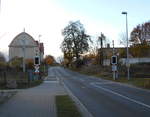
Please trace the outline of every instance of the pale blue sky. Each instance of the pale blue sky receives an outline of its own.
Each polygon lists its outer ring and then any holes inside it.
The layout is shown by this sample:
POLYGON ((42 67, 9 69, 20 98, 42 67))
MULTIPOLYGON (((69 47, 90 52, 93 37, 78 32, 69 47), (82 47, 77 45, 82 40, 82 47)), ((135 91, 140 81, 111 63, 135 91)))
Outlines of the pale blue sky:
POLYGON ((127 11, 128 13, 129 27, 132 28, 138 24, 138 23, 142 23, 146 21, 150 20, 150 15, 149 17, 150 9, 150 1, 148 0, 60 0, 56 0, 59 5, 70 12, 77 15, 78 14, 84 16, 86 16, 96 21, 97 22, 105 22, 109 24, 113 24, 113 26, 115 26, 120 27, 123 22, 122 20, 124 20, 122 15, 121 14, 122 11, 127 11))
POLYGON ((96 38, 102 31, 110 41, 115 40, 115 46, 120 46, 119 41, 120 33, 125 32, 125 16, 120 13, 123 11, 128 11, 129 35, 133 28, 137 25, 145 22, 150 20, 150 14, 149 16, 150 8, 150 0, 2 0, 2 5, 0 19, 0 42, 1 46, 0 50, 8 54, 8 45, 16 35, 22 32, 25 27, 27 33, 34 37, 38 41, 38 34, 42 35, 40 40, 44 42, 45 46, 45 54, 51 54, 56 57, 62 54, 60 49, 60 45, 63 39, 61 32, 62 30, 67 24, 70 21, 80 20, 84 26, 88 34, 96 38))

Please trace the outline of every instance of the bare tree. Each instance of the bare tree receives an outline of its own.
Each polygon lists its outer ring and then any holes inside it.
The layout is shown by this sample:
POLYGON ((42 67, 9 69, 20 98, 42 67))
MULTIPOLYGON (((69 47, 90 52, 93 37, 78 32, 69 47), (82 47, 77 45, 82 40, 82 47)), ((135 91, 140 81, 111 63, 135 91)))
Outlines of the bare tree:
POLYGON ((120 44, 124 46, 125 48, 127 46, 127 42, 126 33, 122 32, 119 34, 119 38, 120 44))
POLYGON ((1 51, 0 53, 0 62, 6 62, 6 59, 3 53, 1 51))
POLYGON ((58 64, 59 62, 60 64, 64 61, 64 57, 62 56, 61 56, 57 57, 58 64))
POLYGON ((106 37, 102 32, 100 36, 99 36, 97 41, 100 46, 100 49, 98 50, 99 54, 98 52, 99 59, 99 63, 102 67, 103 65, 103 46, 105 39, 106 41, 106 37))

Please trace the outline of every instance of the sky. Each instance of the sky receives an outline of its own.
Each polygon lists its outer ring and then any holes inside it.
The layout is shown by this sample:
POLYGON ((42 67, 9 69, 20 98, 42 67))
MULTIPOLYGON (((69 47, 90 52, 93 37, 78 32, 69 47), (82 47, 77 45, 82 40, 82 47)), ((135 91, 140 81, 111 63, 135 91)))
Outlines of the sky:
POLYGON ((71 21, 75 21, 79 20, 83 24, 87 34, 91 35, 92 38, 95 39, 99 36, 102 31, 104 34, 111 43, 113 39, 116 47, 120 45, 120 34, 125 32, 125 15, 120 14, 123 10, 128 12, 128 19, 129 35, 132 30, 136 26, 150 20, 149 12, 150 10, 150 0, 1 0, 0 21, 0 51, 1 51, 8 55, 8 46, 15 36, 24 31, 24 27, 26 32, 32 36, 35 40, 39 40, 39 36, 41 34, 40 41, 44 43, 45 49, 45 55, 51 54, 56 57, 62 55, 60 47, 61 42, 63 41, 63 37, 61 33, 64 27, 71 21))

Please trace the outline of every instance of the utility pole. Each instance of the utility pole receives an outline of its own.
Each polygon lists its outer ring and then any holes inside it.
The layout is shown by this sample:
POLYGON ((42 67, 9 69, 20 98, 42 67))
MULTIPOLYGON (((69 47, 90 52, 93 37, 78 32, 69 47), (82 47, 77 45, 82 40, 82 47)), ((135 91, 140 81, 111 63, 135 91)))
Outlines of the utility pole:
POLYGON ((41 50, 40 43, 40 39, 42 35, 39 35, 39 52, 40 62, 41 64, 41 50))
POLYGON ((103 41, 102 37, 100 38, 101 44, 101 53, 100 53, 101 65, 103 65, 103 41))
POLYGON ((115 54, 114 49, 114 40, 112 41, 113 47, 113 56, 115 54))
POLYGON ((105 38, 103 34, 101 32, 101 36, 99 37, 100 45, 100 55, 99 53, 100 61, 100 65, 103 66, 103 39, 105 38))
POLYGON ((25 59, 25 39, 24 37, 22 41, 23 43, 23 48, 22 46, 23 54, 23 72, 26 72, 25 59))
POLYGON ((2 4, 1 0, 0 1, 0 14, 1 12, 1 2, 2 4))
MULTIPOLYGON (((112 71, 113 71, 113 79, 116 80, 116 65, 115 64, 112 64, 112 71)), ((113 56, 112 57, 114 57, 115 56, 115 51, 114 51, 114 40, 112 41, 112 44, 113 44, 113 56)), ((112 61, 114 61, 112 60, 112 61)), ((112 63, 113 63, 113 62, 112 63)))

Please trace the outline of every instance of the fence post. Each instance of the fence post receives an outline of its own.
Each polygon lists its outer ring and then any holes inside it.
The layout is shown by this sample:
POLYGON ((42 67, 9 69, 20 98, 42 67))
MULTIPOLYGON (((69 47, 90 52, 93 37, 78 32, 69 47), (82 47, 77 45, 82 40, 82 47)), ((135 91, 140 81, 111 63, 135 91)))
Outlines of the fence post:
POLYGON ((7 80, 6 71, 4 71, 4 83, 5 87, 7 84, 7 80))
POLYGON ((28 70, 27 72, 28 82, 28 87, 30 87, 30 82, 33 76, 32 74, 32 70, 28 70))

